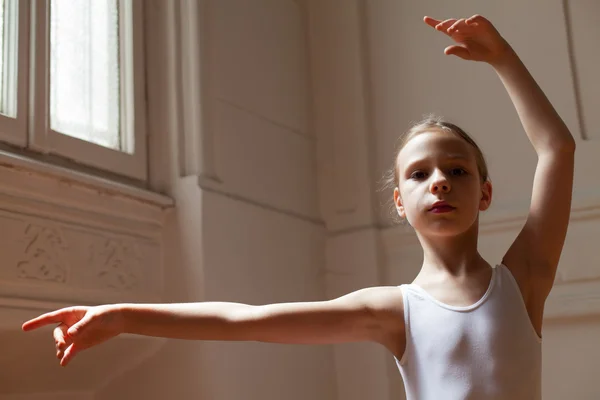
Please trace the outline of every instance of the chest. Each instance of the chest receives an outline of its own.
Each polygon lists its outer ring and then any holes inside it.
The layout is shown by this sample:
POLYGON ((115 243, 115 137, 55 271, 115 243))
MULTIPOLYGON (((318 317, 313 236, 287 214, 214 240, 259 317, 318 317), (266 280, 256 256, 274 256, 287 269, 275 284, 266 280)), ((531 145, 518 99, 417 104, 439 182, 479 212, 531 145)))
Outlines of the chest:
POLYGON ((420 282, 415 279, 415 283, 434 299, 444 304, 454 307, 467 307, 475 304, 483 298, 490 289, 494 273, 491 268, 473 277, 453 279, 448 278, 434 282, 420 282))
POLYGON ((529 331, 515 332, 515 316, 510 307, 503 305, 498 302, 487 302, 474 310, 464 311, 449 310, 438 307, 433 307, 429 310, 422 309, 421 317, 414 315, 410 320, 411 326, 408 341, 414 346, 413 350, 428 360, 439 360, 440 364, 469 365, 473 363, 484 362, 478 368, 489 368, 494 366, 485 360, 498 360, 509 355, 517 358, 526 353, 531 341, 527 340, 529 331))

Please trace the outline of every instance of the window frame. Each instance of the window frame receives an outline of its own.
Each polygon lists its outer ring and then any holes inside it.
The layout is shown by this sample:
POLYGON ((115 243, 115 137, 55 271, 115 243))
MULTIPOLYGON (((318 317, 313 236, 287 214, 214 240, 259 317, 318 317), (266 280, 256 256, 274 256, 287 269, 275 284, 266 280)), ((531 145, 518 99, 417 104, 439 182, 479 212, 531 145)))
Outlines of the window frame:
POLYGON ((31 83, 29 116, 31 122, 28 133, 25 137, 28 149, 41 153, 57 155, 84 165, 142 181, 148 181, 148 172, 145 81, 146 77, 144 47, 143 0, 118 0, 121 40, 120 44, 121 120, 121 129, 127 129, 133 132, 135 144, 132 154, 108 148, 54 131, 50 126, 50 0, 39 1, 18 3, 30 3, 31 11, 29 12, 31 24, 31 65, 29 69, 31 74, 31 83))
POLYGON ((6 0, 5 4, 9 4, 15 8, 17 24, 16 34, 17 50, 16 54, 17 60, 16 105, 17 109, 16 117, 11 117, 0 114, 0 141, 21 147, 25 147, 27 143, 28 85, 29 76, 28 72, 29 68, 29 12, 30 2, 26 1, 12 0, 6 0))

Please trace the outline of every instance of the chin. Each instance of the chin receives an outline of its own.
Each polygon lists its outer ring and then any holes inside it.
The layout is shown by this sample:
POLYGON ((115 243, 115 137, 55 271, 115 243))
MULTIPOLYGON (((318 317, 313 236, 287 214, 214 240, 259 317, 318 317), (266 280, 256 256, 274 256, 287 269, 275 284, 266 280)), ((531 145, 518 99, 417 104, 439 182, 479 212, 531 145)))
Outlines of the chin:
POLYGON ((449 237, 458 236, 466 233, 476 226, 478 222, 477 214, 472 218, 467 219, 469 220, 454 218, 441 218, 434 220, 423 220, 415 226, 416 230, 428 236, 433 237, 437 236, 440 237, 449 237))

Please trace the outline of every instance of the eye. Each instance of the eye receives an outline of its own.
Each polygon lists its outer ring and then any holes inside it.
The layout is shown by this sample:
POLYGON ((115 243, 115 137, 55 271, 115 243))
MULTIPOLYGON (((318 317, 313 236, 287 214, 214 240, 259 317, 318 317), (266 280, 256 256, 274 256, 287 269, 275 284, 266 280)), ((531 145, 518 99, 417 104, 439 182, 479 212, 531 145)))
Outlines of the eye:
POLYGON ((454 168, 450 170, 451 175, 456 176, 461 176, 467 174, 467 172, 462 168, 454 168))
POLYGON ((424 172, 420 171, 416 171, 412 173, 410 177, 412 179, 419 180, 424 179, 426 175, 424 172))

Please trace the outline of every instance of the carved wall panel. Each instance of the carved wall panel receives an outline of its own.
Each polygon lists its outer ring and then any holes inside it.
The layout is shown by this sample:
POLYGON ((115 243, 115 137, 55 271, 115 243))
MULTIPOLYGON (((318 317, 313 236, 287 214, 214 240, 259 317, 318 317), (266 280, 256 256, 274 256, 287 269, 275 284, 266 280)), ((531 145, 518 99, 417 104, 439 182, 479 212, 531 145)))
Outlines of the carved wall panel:
POLYGON ((101 228, 7 212, 0 212, 0 234, 5 239, 0 242, 0 250, 4 256, 4 261, 0 266, 0 281, 6 284, 0 286, 0 295, 5 294, 8 289, 17 287, 19 295, 31 298, 46 298, 49 291, 56 291, 62 298, 67 297, 73 300, 85 299, 85 291, 91 291, 97 294, 103 292, 110 294, 119 293, 132 300, 149 295, 155 295, 161 292, 162 260, 161 245, 155 239, 123 234, 101 228))
POLYGON ((69 269, 66 257, 68 250, 67 244, 62 237, 60 230, 49 225, 45 226, 40 224, 32 223, 25 225, 22 236, 18 241, 25 245, 22 251, 22 255, 16 265, 18 278, 61 283, 66 283, 69 269))

